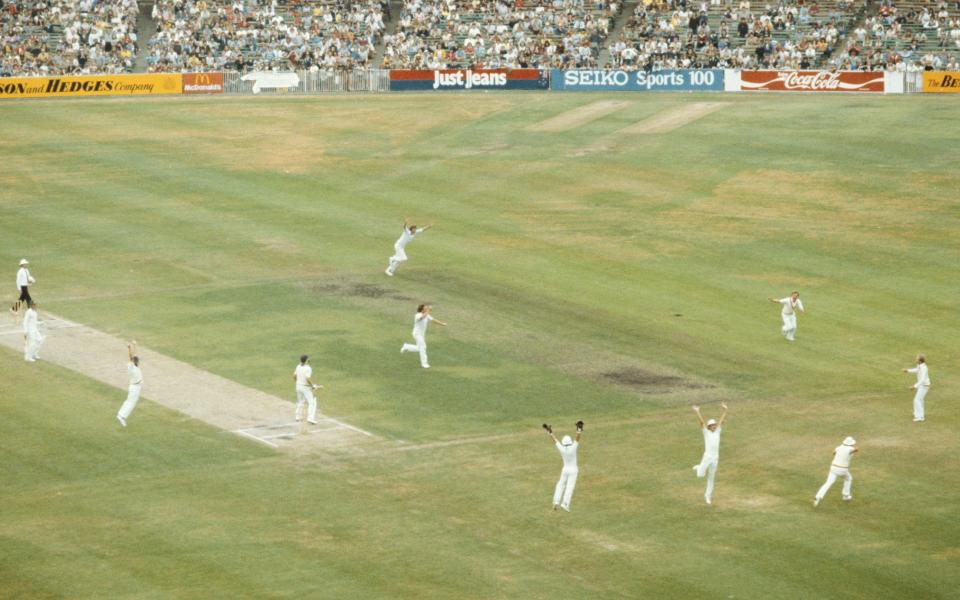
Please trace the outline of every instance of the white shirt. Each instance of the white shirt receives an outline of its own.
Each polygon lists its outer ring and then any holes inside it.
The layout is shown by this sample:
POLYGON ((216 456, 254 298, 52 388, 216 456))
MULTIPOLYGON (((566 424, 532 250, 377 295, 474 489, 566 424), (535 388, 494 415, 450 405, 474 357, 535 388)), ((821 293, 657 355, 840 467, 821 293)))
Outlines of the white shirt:
POLYGON ((24 315, 23 326, 23 330, 25 334, 39 334, 38 325, 38 314, 36 310, 32 308, 29 308, 24 315))
POLYGON ((34 281, 26 266, 19 268, 16 278, 16 284, 18 292, 22 287, 27 286, 34 281))
POLYGON ((425 335, 429 321, 435 320, 431 315, 417 312, 415 316, 413 331, 413 337, 425 336, 425 335))
POLYGON ((704 454, 710 456, 717 457, 719 456, 720 436, 722 428, 718 426, 714 431, 710 431, 707 427, 703 427, 703 432, 705 448, 704 454))
POLYGON ((578 470, 577 461, 577 456, 578 442, 574 441, 571 445, 565 446, 558 442, 555 444, 560 453, 564 463, 563 468, 565 470, 570 470, 574 471, 578 470))
POLYGON ((790 315, 794 314, 794 307, 802 311, 804 310, 801 300, 799 298, 794 302, 791 297, 786 297, 779 300, 779 302, 783 305, 782 312, 783 315, 790 315))
POLYGON ((928 371, 927 363, 919 363, 917 367, 907 370, 911 373, 916 373, 917 377, 917 381, 913 388, 916 388, 923 386, 931 386, 928 371))
POLYGON ((294 374, 296 377, 296 385, 299 387, 310 387, 310 384, 308 380, 312 375, 312 369, 310 365, 306 364, 299 364, 295 369, 294 374))
POLYGON ((841 468, 849 468, 850 462, 855 449, 853 446, 840 445, 835 450, 835 455, 833 461, 833 466, 841 468))
POLYGON ((416 233, 411 233, 410 230, 405 228, 400 238, 396 241, 395 246, 401 249, 405 248, 406 245, 418 235, 424 231, 423 229, 417 229, 416 233))
POLYGON ((139 367, 132 362, 129 362, 127 367, 129 378, 129 385, 137 385, 141 384, 143 379, 141 371, 139 367))

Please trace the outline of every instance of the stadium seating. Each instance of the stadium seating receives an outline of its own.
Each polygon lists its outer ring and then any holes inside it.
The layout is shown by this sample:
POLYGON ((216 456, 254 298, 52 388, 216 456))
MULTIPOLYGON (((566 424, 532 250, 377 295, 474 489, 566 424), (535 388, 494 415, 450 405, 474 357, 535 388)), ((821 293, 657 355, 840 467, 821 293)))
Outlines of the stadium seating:
POLYGON ((139 11, 136 0, 56 0, 22 1, 0 0, 0 76, 105 73, 128 72, 132 70, 138 49, 136 27, 137 16, 139 11))

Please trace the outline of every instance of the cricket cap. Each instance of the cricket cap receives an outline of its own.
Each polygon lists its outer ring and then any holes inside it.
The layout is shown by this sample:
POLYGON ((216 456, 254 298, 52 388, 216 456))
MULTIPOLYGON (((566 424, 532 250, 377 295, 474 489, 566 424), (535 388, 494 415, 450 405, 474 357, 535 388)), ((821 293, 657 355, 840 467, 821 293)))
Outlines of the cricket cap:
POLYGON ((561 440, 561 444, 564 446, 568 446, 572 445, 572 440, 570 436, 569 435, 565 435, 561 440))
POLYGON ((843 442, 843 445, 850 446, 856 445, 856 441, 853 437, 849 436, 848 435, 843 442))
POLYGON ((709 419, 706 423, 707 426, 714 425, 718 424, 716 423, 718 422, 714 419, 709 419))
POLYGON ((23 266, 29 264, 29 261, 26 259, 24 258, 19 261, 19 266, 23 266))

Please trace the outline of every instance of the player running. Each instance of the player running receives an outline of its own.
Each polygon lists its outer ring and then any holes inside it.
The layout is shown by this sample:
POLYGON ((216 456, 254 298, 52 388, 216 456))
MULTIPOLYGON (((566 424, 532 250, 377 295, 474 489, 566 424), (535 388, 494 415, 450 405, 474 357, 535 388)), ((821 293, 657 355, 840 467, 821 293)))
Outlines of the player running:
POLYGON ((800 295, 798 291, 793 291, 790 296, 784 298, 778 299, 771 297, 767 299, 773 303, 782 305, 782 322, 783 320, 782 335, 789 341, 794 341, 797 328, 797 318, 796 311, 804 313, 804 307, 799 297, 800 295))
POLYGON ((394 244, 394 255, 389 258, 389 264, 384 274, 392 277, 400 263, 408 260, 405 250, 405 247, 417 236, 430 229, 433 225, 429 225, 418 229, 417 225, 408 223, 408 218, 404 217, 403 231, 400 237, 394 244))

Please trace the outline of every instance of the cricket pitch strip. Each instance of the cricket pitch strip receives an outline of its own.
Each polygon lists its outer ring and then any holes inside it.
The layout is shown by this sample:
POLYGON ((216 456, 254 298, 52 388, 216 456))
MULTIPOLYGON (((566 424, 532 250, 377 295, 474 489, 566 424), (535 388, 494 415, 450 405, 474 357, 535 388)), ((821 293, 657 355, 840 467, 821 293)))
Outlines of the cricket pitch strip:
MULTIPOLYGON (((144 373, 143 398, 213 426, 281 451, 297 454, 331 453, 340 454, 361 454, 371 451, 406 446, 401 440, 388 440, 334 418, 318 414, 317 426, 293 421, 295 405, 278 397, 251 388, 141 346, 138 350, 144 373)), ((114 409, 118 409, 124 398, 128 382, 126 372, 125 341, 100 331, 44 312, 42 318, 45 340, 40 351, 41 359, 118 388, 114 409)), ((8 321, 0 330, 0 344, 22 353, 24 341, 21 328, 8 321)), ((135 429, 136 417, 134 412, 130 427, 135 429)), ((120 427, 110 413, 110 424, 120 427)))

